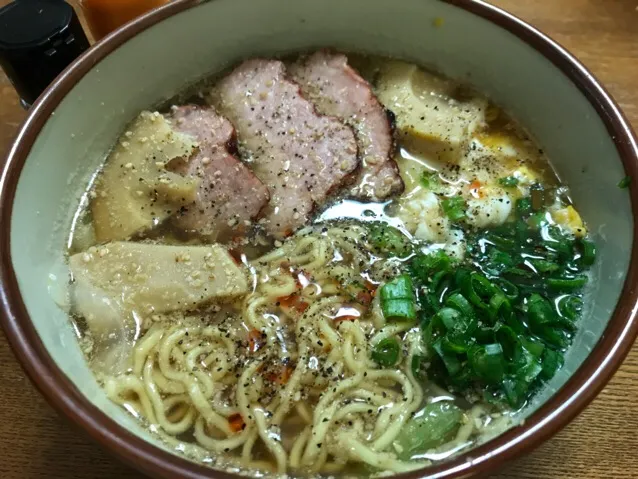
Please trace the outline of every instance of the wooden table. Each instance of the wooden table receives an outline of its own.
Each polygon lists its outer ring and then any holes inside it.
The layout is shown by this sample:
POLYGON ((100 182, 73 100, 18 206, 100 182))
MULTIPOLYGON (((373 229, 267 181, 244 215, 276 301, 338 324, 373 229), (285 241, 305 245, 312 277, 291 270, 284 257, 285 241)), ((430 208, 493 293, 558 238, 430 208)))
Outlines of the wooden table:
MULTIPOLYGON (((89 440, 85 434, 57 415, 32 386, 17 363, 4 338, 0 339, 0 479, 57 478, 95 479, 116 477, 120 479, 140 477, 139 473, 122 464, 89 440)), ((637 345, 608 386, 586 411, 563 431, 531 454, 507 466, 495 477, 500 479, 545 478, 565 479, 574 478, 638 478, 638 347, 637 345)), ((516 14, 550 35, 581 59, 606 86, 619 103, 634 126, 638 131, 638 0, 493 0, 496 4, 516 14)), ((0 153, 6 150, 25 114, 18 104, 17 97, 4 75, 0 71, 0 153)), ((0 0, 1 7, 7 0, 0 0)))

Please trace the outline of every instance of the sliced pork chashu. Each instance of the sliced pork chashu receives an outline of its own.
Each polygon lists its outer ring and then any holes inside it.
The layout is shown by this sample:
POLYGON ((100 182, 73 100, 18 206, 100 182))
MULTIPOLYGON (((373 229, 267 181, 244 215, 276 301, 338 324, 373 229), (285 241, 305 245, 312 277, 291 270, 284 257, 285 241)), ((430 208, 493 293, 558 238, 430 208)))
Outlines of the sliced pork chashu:
POLYGON ((352 196, 370 200, 382 200, 390 196, 402 193, 404 186, 397 165, 393 158, 394 148, 392 125, 387 112, 373 93, 371 85, 365 80, 349 65, 346 55, 324 51, 319 51, 291 66, 290 71, 293 78, 300 84, 303 94, 314 102, 321 113, 335 116, 354 127, 362 164, 352 191, 352 196))
POLYGON ((253 171, 270 191, 271 201, 264 210, 262 221, 266 230, 276 238, 283 239, 306 224, 315 206, 323 203, 330 192, 340 187, 358 167, 357 146, 353 130, 335 118, 319 114, 312 103, 303 97, 297 84, 288 78, 284 64, 275 60, 255 59, 244 62, 219 82, 211 95, 211 100, 221 113, 235 125, 241 146, 253 171))
POLYGON ((191 135, 198 141, 198 151, 190 160, 174 162, 173 171, 199 179, 199 185, 195 201, 181 207, 173 219, 173 224, 183 230, 196 232, 212 240, 225 241, 235 236, 244 234, 252 223, 253 219, 269 201, 269 191, 252 171, 237 159, 233 153, 237 150, 235 131, 231 123, 212 109, 193 105, 187 105, 173 108, 171 117, 174 130, 191 135))

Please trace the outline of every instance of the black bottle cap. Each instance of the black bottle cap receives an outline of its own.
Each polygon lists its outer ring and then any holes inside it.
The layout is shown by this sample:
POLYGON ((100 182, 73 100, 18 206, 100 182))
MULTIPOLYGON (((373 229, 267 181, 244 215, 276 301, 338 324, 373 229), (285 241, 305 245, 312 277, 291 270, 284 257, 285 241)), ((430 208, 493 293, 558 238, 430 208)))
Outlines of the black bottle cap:
POLYGON ((62 0, 17 0, 0 9, 0 64, 20 96, 23 103, 30 106, 47 86, 76 58, 90 46, 76 14, 71 6, 62 0))

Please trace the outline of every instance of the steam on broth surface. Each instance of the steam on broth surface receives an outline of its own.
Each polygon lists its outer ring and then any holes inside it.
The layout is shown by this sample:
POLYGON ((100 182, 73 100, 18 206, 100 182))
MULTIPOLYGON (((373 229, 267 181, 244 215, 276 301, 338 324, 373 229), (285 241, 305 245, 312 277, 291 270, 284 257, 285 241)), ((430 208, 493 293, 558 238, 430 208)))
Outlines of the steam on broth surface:
POLYGON ((248 60, 206 87, 197 102, 181 101, 164 112, 143 112, 128 126, 87 191, 69 241, 72 313, 86 356, 108 396, 181 453, 219 468, 244 474, 353 475, 403 472, 447 459, 503 432, 516 423, 515 414, 558 369, 577 327, 588 270, 596 251, 565 187, 558 182, 541 150, 509 116, 476 92, 405 62, 322 51, 285 60, 248 60))

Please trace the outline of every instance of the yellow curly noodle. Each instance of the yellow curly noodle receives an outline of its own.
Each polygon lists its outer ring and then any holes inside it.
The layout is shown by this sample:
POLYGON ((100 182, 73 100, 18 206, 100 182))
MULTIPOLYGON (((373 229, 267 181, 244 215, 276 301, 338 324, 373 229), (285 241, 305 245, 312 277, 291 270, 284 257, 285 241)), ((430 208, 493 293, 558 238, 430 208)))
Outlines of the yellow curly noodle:
MULTIPOLYGON (((338 473, 353 464, 366 465, 383 472, 401 472, 428 465, 429 461, 399 461, 392 445, 407 420, 426 403, 423 380, 416 380, 411 371, 412 358, 421 351, 419 328, 408 322, 387 324, 374 306, 357 318, 335 321, 335 315, 341 307, 354 305, 347 286, 368 278, 377 282, 396 274, 391 263, 372 256, 360 226, 302 230, 277 249, 253 261, 250 266, 255 278, 255 289, 238 308, 233 323, 204 321, 200 318, 167 319, 152 325, 135 345, 133 371, 104 381, 109 398, 146 420, 167 441, 183 452, 246 473, 294 473, 306 475, 338 473), (370 349, 382 339, 401 335, 405 346, 401 361, 395 368, 382 369, 370 359, 370 349), (247 331, 259 331, 262 339, 261 347, 249 352, 245 344, 247 331), (263 371, 273 367, 292 368, 285 380, 277 381, 263 371), (279 300, 296 294, 306 309, 283 308, 279 300), (232 423, 240 414, 244 427, 239 431, 232 423)), ((454 440, 440 450, 462 448, 481 424, 482 410, 471 410, 454 440)))

